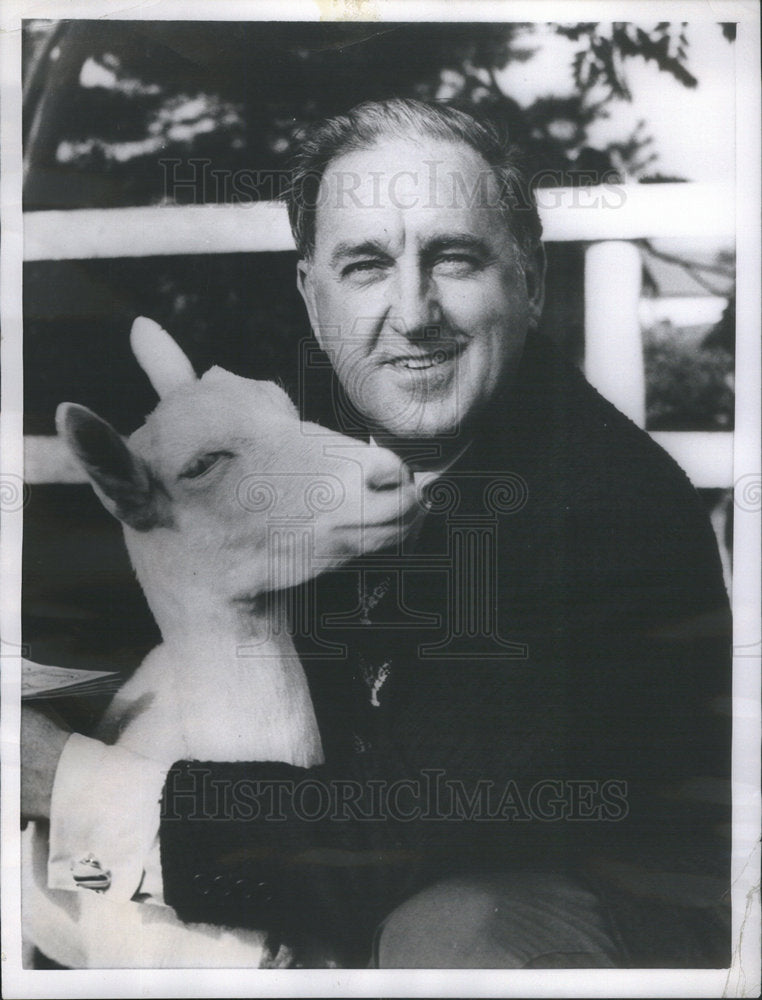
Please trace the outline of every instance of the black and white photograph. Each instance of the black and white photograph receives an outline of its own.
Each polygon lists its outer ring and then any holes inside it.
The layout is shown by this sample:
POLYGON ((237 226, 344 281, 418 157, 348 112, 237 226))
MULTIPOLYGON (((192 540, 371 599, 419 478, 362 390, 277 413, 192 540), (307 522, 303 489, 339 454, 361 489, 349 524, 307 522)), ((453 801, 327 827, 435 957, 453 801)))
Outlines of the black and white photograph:
POLYGON ((760 334, 759 12, 742 3, 423 3, 370 0, 249 4, 162 1, 150 4, 11 2, 2 16, 2 430, 2 949, 6 996, 755 996, 759 994, 760 334))

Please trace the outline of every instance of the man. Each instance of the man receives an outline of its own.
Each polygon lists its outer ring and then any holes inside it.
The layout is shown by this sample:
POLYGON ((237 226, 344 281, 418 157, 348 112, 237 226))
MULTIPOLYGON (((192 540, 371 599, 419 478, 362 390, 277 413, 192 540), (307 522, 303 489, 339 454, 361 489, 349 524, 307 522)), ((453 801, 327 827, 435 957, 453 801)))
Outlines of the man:
POLYGON ((269 928, 275 938, 321 939, 349 965, 509 968, 726 965, 729 960, 726 847, 717 831, 724 816, 708 792, 727 774, 730 745, 715 705, 727 687, 727 603, 714 541, 696 495, 679 469, 641 432, 594 392, 535 332, 542 307, 544 268, 538 217, 518 160, 493 128, 453 109, 406 100, 368 104, 316 126, 303 141, 288 206, 298 250, 297 280, 316 338, 336 370, 331 395, 335 423, 396 449, 417 471, 429 513, 400 551, 377 556, 318 582, 312 615, 300 640, 326 751, 326 764, 307 771, 276 762, 244 764, 178 762, 168 774, 30 716, 26 812, 46 815, 52 789, 51 875, 57 888, 71 887, 70 863, 84 847, 114 873, 110 893, 162 895, 184 920, 269 928), (120 835, 103 804, 116 774, 132 794, 115 808, 147 815, 120 835), (160 870, 150 842, 160 825, 160 870))

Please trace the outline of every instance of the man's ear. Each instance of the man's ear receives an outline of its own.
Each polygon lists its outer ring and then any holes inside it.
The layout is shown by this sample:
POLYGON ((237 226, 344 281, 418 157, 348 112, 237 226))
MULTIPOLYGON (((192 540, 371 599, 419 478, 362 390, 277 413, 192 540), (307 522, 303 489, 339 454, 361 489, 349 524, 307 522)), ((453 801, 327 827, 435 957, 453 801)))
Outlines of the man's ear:
POLYGON ((158 522, 156 499, 147 467, 143 461, 131 451, 112 426, 85 407, 70 403, 62 403, 56 411, 56 426, 59 434, 82 465, 96 493, 107 510, 118 519, 138 530, 147 530, 158 522))
POLYGON ((305 304, 312 330, 322 348, 323 344, 316 306, 316 299, 312 274, 312 266, 309 260, 301 259, 297 263, 297 288, 305 304))
POLYGON ((546 259, 544 246, 540 243, 530 257, 525 266, 525 278, 529 305, 530 321, 534 327, 538 325, 544 305, 545 291, 546 259))

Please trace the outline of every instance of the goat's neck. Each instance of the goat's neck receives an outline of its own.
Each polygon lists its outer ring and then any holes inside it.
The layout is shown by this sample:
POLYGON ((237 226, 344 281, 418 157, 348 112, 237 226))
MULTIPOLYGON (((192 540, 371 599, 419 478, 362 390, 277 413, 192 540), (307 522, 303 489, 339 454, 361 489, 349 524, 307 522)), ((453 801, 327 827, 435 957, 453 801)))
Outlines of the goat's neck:
POLYGON ((150 602, 165 645, 184 648, 196 646, 206 648, 215 643, 221 656, 236 655, 242 645, 255 651, 258 647, 270 655, 279 650, 285 655, 293 655, 293 645, 290 636, 286 603, 282 594, 262 594, 234 600, 220 601, 219 597, 199 595, 197 600, 189 601, 185 592, 183 602, 170 608, 165 600, 158 609, 154 602, 150 602))
POLYGON ((277 638, 284 635, 285 609, 283 600, 258 588, 235 596, 224 593, 224 573, 217 578, 200 580, 195 575, 164 559, 161 551, 155 553, 139 534, 125 529, 125 540, 133 566, 151 611, 161 632, 165 644, 182 646, 208 638, 224 644, 224 648, 233 648, 239 643, 264 641, 269 637, 277 638))
POLYGON ((167 710, 162 709, 169 742, 164 755, 168 761, 183 758, 207 760, 277 760, 308 767, 323 760, 319 732, 305 676, 288 628, 285 603, 280 595, 268 596, 200 610, 192 621, 185 616, 159 620, 164 642, 147 660, 148 672, 144 678, 149 690, 161 688, 169 698, 167 710))
POLYGON ((142 551, 133 545, 130 555, 163 639, 162 646, 149 655, 133 681, 138 690, 142 684, 148 693, 161 691, 154 704, 167 734, 165 754, 170 761, 184 757, 205 760, 280 760, 306 767, 323 760, 320 737, 304 672, 295 651, 288 624, 286 594, 251 593, 244 599, 222 598, 220 591, 203 587, 201 583, 176 573, 174 586, 166 585, 167 566, 161 580, 156 579, 157 560, 141 559, 142 551))

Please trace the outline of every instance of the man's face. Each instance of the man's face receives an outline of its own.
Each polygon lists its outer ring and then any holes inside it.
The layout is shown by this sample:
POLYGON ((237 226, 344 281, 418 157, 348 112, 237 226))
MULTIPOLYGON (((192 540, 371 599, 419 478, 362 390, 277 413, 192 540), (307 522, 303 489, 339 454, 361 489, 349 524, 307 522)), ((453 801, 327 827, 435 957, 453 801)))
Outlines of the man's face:
POLYGON ((467 145, 428 139, 390 137, 377 145, 339 157, 328 166, 321 183, 316 219, 315 249, 311 260, 298 262, 298 281, 317 339, 329 357, 350 400, 377 431, 399 438, 451 438, 492 397, 497 387, 516 372, 530 320, 539 316, 542 298, 542 266, 540 258, 522 268, 517 248, 498 205, 496 180, 487 163, 467 145))

